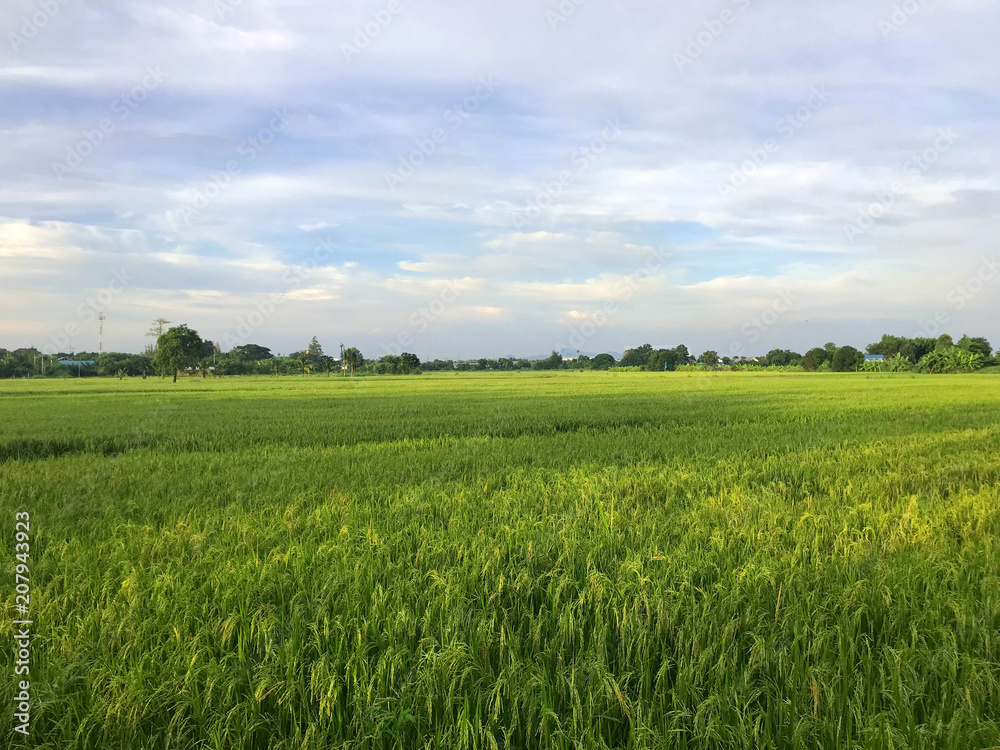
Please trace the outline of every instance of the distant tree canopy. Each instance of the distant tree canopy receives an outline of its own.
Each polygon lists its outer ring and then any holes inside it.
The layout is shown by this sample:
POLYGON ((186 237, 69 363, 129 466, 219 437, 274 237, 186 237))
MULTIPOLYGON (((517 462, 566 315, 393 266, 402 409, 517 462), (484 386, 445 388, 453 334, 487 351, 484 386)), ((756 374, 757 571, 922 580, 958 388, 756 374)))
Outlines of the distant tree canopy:
POLYGON ((963 335, 956 345, 961 350, 987 358, 991 356, 993 352, 991 343, 984 337, 977 337, 971 338, 967 335, 963 335))
POLYGON ((229 351, 228 356, 233 359, 240 361, 258 361, 272 358, 273 356, 269 348, 255 344, 246 344, 244 345, 235 347, 229 351))
POLYGON ((831 360, 831 369, 836 372, 847 372, 856 370, 864 361, 864 354, 855 348, 850 346, 842 346, 835 351, 831 360))
POLYGON ((582 354, 565 361, 559 351, 536 361, 512 356, 466 360, 438 359, 424 362, 408 351, 367 362, 356 347, 345 350, 343 362, 325 354, 317 337, 312 335, 307 349, 280 357, 261 344, 245 343, 224 353, 218 343, 200 337, 186 325, 166 329, 167 319, 157 318, 150 332, 163 329, 155 342, 141 354, 84 352, 70 353, 43 353, 33 347, 10 350, 0 348, 0 377, 111 377, 146 376, 153 371, 176 377, 184 368, 198 368, 204 375, 281 375, 323 373, 346 370, 353 374, 412 374, 429 371, 599 370, 617 366, 655 372, 670 371, 697 363, 713 368, 754 369, 772 367, 800 367, 805 371, 852 371, 863 369, 884 372, 919 372, 932 373, 969 372, 999 363, 987 338, 965 334, 956 340, 946 333, 936 337, 908 337, 886 334, 866 347, 867 353, 883 355, 884 359, 867 363, 859 350, 830 343, 809 349, 804 356, 789 349, 775 348, 760 356, 721 356, 717 350, 706 350, 696 360, 685 345, 659 349, 648 343, 626 349, 618 363, 610 352, 593 355, 582 354), (159 352, 160 343, 169 344, 167 350, 159 352), (71 364, 61 365, 58 359, 73 360, 71 364))
POLYGON ((973 354, 977 354, 985 358, 992 357, 992 347, 989 341, 983 337, 971 337, 964 335, 956 344, 950 335, 944 334, 936 338, 923 337, 909 338, 885 334, 880 341, 867 346, 865 351, 869 354, 880 354, 889 359, 898 354, 907 359, 911 364, 917 364, 933 351, 946 351, 954 347, 973 354))
POLYGON ((403 352, 401 355, 387 355, 372 364, 371 370, 375 374, 391 374, 402 375, 419 374, 421 371, 421 364, 419 359, 415 354, 403 352))
POLYGON ((561 354, 553 349, 549 357, 536 361, 532 363, 532 369, 539 370, 551 370, 563 368, 563 360, 561 354))
POLYGON ((830 360, 830 356, 825 348, 817 347, 808 351, 802 358, 801 364, 804 370, 809 371, 818 371, 822 365, 830 360))
POLYGON ((154 367, 149 359, 143 355, 119 353, 103 353, 97 357, 98 374, 104 376, 144 376, 154 371, 154 367))
POLYGON ((184 324, 170 328, 157 338, 156 352, 153 358, 153 364, 159 374, 164 375, 173 375, 173 382, 176 382, 178 372, 188 367, 193 367, 198 364, 200 353, 204 342, 197 333, 184 324))
POLYGON ((667 348, 656 349, 648 343, 637 347, 626 349, 621 358, 616 364, 621 367, 637 367, 650 371, 671 371, 680 366, 694 361, 685 345, 681 344, 671 349, 667 348))
POLYGON ((154 320, 150 328, 145 335, 157 339, 162 336, 167 326, 171 321, 165 319, 161 317, 154 320))
POLYGON ((764 357, 764 364, 767 366, 777 366, 781 367, 800 364, 803 356, 790 350, 777 349, 773 349, 764 357))
POLYGON ((364 362, 364 358, 360 351, 355 347, 351 347, 344 350, 344 355, 343 357, 344 363, 350 371, 352 375, 355 374, 356 369, 360 367, 364 362))
POLYGON ((646 367, 649 362, 651 356, 654 352, 653 346, 647 343, 635 348, 626 349, 618 363, 619 366, 626 367, 646 367))
POLYGON ((325 356, 323 350, 323 349, 316 336, 313 336, 310 342, 306 353, 312 360, 317 361, 321 360, 325 356))
POLYGON ((591 365, 591 369, 596 370, 606 370, 610 367, 616 365, 616 359, 610 354, 606 353, 602 353, 595 356, 592 360, 591 365))
POLYGON ((203 341, 199 351, 199 355, 200 359, 207 360, 220 351, 219 345, 212 341, 205 339, 203 341))
POLYGON ((647 371, 671 371, 676 370, 680 366, 688 363, 689 358, 687 346, 680 345, 672 349, 663 348, 653 351, 649 356, 644 366, 647 371))
POLYGON ((713 350, 707 350, 698 359, 699 363, 713 367, 718 365, 720 361, 718 353, 713 350))

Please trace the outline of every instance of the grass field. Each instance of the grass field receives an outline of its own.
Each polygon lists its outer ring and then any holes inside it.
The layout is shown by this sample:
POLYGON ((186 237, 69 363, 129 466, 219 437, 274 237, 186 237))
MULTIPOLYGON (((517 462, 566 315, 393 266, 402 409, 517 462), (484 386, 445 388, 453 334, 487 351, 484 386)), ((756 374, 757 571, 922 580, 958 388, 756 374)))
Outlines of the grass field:
MULTIPOLYGON (((516 373, 379 378, 282 377, 269 379, 0 381, 0 507, 9 575, 0 597, 13 612, 14 512, 31 513, 32 736, 11 735, 11 710, 0 713, 0 730, 12 747, 129 749, 154 748, 948 748, 1000 747, 1000 382, 993 378, 841 375, 516 373)), ((14 701, 10 662, 0 685, 5 707, 14 701)))

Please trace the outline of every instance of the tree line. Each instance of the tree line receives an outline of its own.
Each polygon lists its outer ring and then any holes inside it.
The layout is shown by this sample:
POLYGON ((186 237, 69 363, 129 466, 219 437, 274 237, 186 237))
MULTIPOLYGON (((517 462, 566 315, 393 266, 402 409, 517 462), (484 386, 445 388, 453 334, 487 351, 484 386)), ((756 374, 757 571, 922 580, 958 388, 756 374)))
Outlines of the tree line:
POLYGON ((10 351, 0 348, 0 378, 21 377, 114 376, 118 377, 181 376, 221 377, 243 375, 412 375, 430 371, 611 370, 673 371, 691 369, 778 369, 843 372, 866 370, 936 373, 969 372, 999 363, 987 338, 963 335, 956 343, 947 333, 936 338, 910 338, 885 334, 880 341, 869 344, 863 352, 851 346, 828 343, 801 354, 787 349, 773 349, 762 356, 730 358, 710 349, 695 357, 683 343, 672 348, 655 348, 649 343, 627 349, 618 360, 610 353, 565 358, 557 351, 542 359, 506 357, 458 361, 450 359, 422 362, 414 353, 404 353, 368 359, 355 347, 340 347, 339 357, 326 354, 315 335, 304 349, 282 356, 259 344, 249 343, 224 351, 218 343, 204 339, 185 324, 169 327, 170 321, 159 318, 147 334, 156 340, 141 353, 87 353, 46 355, 31 347, 10 351), (883 356, 879 361, 866 361, 865 354, 883 356))

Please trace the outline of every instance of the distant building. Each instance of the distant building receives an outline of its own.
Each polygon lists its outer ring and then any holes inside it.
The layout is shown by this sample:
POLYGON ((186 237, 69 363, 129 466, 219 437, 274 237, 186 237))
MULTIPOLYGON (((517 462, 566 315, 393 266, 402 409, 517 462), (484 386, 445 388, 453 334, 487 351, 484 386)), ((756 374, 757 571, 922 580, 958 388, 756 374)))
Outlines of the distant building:
POLYGON ((78 366, 90 366, 96 364, 94 360, 79 360, 59 359, 58 363, 63 365, 78 366))
POLYGON ((865 354, 865 362, 877 361, 881 361, 885 359, 884 355, 878 354, 865 354))

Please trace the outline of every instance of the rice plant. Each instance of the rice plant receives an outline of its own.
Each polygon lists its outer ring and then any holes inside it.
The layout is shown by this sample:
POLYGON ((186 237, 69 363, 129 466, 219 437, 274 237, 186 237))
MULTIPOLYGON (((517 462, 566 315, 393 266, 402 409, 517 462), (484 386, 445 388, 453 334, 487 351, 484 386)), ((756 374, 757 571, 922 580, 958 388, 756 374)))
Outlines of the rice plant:
MULTIPOLYGON (((7 520, 24 508, 32 513, 33 706, 31 738, 11 735, 11 713, 0 715, 0 729, 13 747, 60 748, 867 748, 990 748, 1000 743, 1000 404, 988 376, 518 372, 355 379, 96 380, 0 382, 0 505, 7 520)), ((0 691, 10 706, 15 683, 3 680, 0 691)), ((2 593, 11 612, 14 588, 2 593)))

